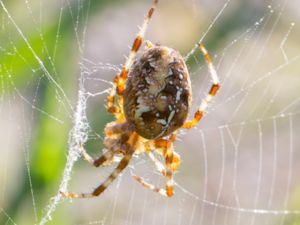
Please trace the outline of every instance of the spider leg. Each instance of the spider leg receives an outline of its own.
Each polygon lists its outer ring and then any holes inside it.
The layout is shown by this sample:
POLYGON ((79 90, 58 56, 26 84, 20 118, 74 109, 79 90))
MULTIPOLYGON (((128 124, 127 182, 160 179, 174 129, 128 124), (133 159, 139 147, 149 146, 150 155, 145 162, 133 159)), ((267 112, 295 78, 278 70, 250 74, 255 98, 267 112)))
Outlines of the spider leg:
POLYGON ((155 148, 153 144, 153 141, 151 140, 149 141, 144 144, 145 150, 145 151, 148 155, 151 160, 152 160, 155 165, 157 170, 164 176, 166 175, 166 171, 165 167, 161 162, 161 161, 156 158, 152 152, 152 148, 155 148))
POLYGON ((63 197, 72 198, 89 198, 99 196, 115 179, 127 166, 131 158, 134 151, 131 151, 126 154, 125 155, 113 172, 110 175, 103 183, 96 188, 94 190, 92 193, 83 193, 79 194, 68 192, 60 192, 63 197))
POLYGON ((159 188, 147 182, 142 178, 138 176, 134 175, 133 178, 143 185, 143 186, 160 194, 166 197, 170 197, 174 195, 173 187, 174 183, 173 178, 173 174, 179 164, 179 155, 177 154, 176 153, 176 157, 173 150, 172 140, 171 140, 160 139, 155 141, 155 146, 159 147, 164 149, 161 153, 165 158, 166 167, 164 167, 160 161, 150 152, 148 153, 150 157, 154 162, 158 170, 163 176, 167 177, 167 181, 165 189, 161 188, 159 188))
MULTIPOLYGON (((79 150, 84 159, 92 165, 96 167, 102 166, 104 164, 108 162, 115 162, 114 157, 114 150, 113 152, 110 148, 99 157, 97 159, 93 159, 93 157, 89 155, 82 144, 81 143, 79 150)), ((128 126, 127 122, 122 124, 119 124, 107 125, 105 129, 105 135, 108 137, 110 137, 115 134, 119 134, 123 132, 128 126)), ((128 138, 124 140, 124 144, 126 142, 128 138)))
POLYGON ((207 96, 203 99, 199 108, 194 115, 194 118, 191 120, 184 123, 182 127, 188 129, 193 128, 201 119, 209 103, 216 94, 220 87, 219 79, 216 71, 214 67, 210 56, 205 48, 203 44, 198 44, 199 47, 204 56, 205 59, 208 65, 210 76, 211 74, 212 83, 213 83, 209 92, 207 96))
POLYGON ((127 149, 126 153, 118 165, 103 183, 96 188, 95 188, 93 192, 89 193, 82 193, 80 194, 68 192, 60 192, 60 193, 63 197, 70 198, 89 198, 98 196, 109 186, 128 165, 130 160, 131 159, 134 152, 134 148, 139 136, 135 133, 133 133, 127 143, 126 142, 127 149))
MULTIPOLYGON (((93 159, 93 157, 88 154, 83 145, 81 145, 79 149, 81 154, 87 162, 96 167, 98 167, 104 165, 108 165, 113 162, 119 162, 119 160, 116 160, 115 155, 117 153, 110 149, 110 148, 99 157, 97 159, 93 159)), ((123 133, 127 130, 127 131, 130 130, 129 124, 127 123, 119 124, 115 124, 114 122, 109 124, 105 127, 105 135, 106 137, 111 137, 114 135, 122 134, 123 133)), ((129 136, 127 138, 127 134, 119 137, 122 138, 124 143, 128 140, 129 136)), ((109 142, 109 140, 113 140, 114 139, 107 138, 105 142, 109 142)))
POLYGON ((152 160, 155 165, 157 170, 164 176, 166 176, 166 169, 164 165, 156 158, 152 152, 148 152, 148 155, 151 160, 152 160))
MULTIPOLYGON (((159 159, 153 154, 151 149, 153 148, 157 152, 164 157, 166 157, 167 149, 168 144, 169 144, 175 141, 176 140, 176 136, 177 135, 173 134, 169 137, 169 140, 161 139, 159 139, 155 141, 150 141, 145 144, 146 152, 155 165, 157 170, 164 176, 166 176, 166 169, 165 167, 159 159)), ((173 154, 172 169, 174 171, 176 171, 179 166, 180 162, 180 155, 174 151, 173 150, 173 154)))
POLYGON ((134 175, 132 177, 137 181, 143 185, 144 187, 156 192, 166 197, 172 197, 174 193, 173 188, 174 181, 173 180, 173 171, 170 165, 172 161, 173 156, 173 152, 172 149, 169 149, 167 155, 166 159, 166 163, 167 169, 166 167, 165 175, 167 178, 168 179, 167 182, 165 189, 163 188, 159 188, 147 182, 142 178, 138 176, 134 175))
MULTIPOLYGON (((173 134, 169 137, 169 140, 161 139, 156 140, 154 144, 154 149, 155 147, 156 152, 160 153, 162 156, 166 158, 167 156, 167 152, 168 148, 172 148, 173 150, 173 146, 172 143, 176 140, 176 136, 177 135, 173 134)), ((174 151, 173 152, 173 159, 171 165, 173 171, 176 171, 180 164, 180 155, 174 151)))
POLYGON ((107 98, 107 110, 117 116, 121 113, 122 107, 116 105, 115 102, 115 95, 118 94, 118 97, 119 105, 123 105, 119 103, 121 102, 122 104, 122 96, 124 92, 125 86, 126 81, 129 70, 133 62, 134 58, 142 43, 143 38, 145 33, 147 29, 148 24, 153 14, 155 9, 158 2, 158 0, 153 0, 152 6, 151 7, 148 11, 147 15, 145 17, 143 24, 138 33, 134 41, 130 52, 123 68, 121 72, 115 77, 114 81, 114 85, 108 97, 107 98))
POLYGON ((104 153, 99 157, 97 159, 93 159, 86 151, 82 145, 80 147, 80 151, 85 160, 91 164, 92 165, 96 167, 97 167, 101 166, 107 162, 112 160, 113 161, 114 156, 113 152, 109 150, 104 153))
MULTIPOLYGON (((155 165, 157 170, 164 176, 166 176, 166 169, 165 167, 160 160, 155 157, 155 156, 152 152, 148 152, 148 155, 151 160, 152 160, 155 165)), ((174 151, 173 154, 172 169, 174 173, 177 169, 180 163, 180 158, 179 154, 174 151)))
POLYGON ((124 132, 132 130, 129 124, 127 123, 121 123, 121 124, 114 122, 110 122, 112 123, 107 124, 104 131, 105 135, 106 136, 110 137, 117 134, 124 133, 124 132))

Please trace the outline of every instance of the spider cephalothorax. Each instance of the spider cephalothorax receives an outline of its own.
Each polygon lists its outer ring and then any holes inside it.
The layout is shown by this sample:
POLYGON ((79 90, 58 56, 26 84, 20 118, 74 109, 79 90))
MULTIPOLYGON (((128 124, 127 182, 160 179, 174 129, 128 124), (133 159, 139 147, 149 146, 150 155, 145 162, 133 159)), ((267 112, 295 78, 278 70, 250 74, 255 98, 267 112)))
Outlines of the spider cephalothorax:
POLYGON ((187 68, 181 55, 176 51, 170 48, 161 46, 154 46, 146 50, 140 58, 134 62, 127 79, 124 97, 124 109, 126 118, 128 122, 133 124, 137 133, 143 137, 149 139, 156 139, 168 135, 183 125, 184 121, 186 120, 191 103, 191 89, 190 80, 187 68))
POLYGON ((159 188, 147 182, 139 176, 133 175, 133 178, 145 187, 165 196, 169 197, 173 195, 173 175, 180 163, 180 156, 174 151, 173 143, 176 139, 176 131, 180 128, 184 128, 188 129, 194 127, 201 119, 208 104, 219 89, 219 80, 210 57, 202 44, 197 44, 203 54, 208 65, 211 78, 213 83, 208 94, 202 101, 192 120, 186 121, 191 105, 192 92, 188 70, 182 57, 178 52, 170 48, 158 45, 153 46, 150 42, 146 42, 146 49, 139 59, 133 61, 142 43, 143 37, 150 19, 159 0, 153 0, 153 4, 146 16, 143 24, 133 44, 128 57, 122 70, 114 79, 114 85, 109 96, 107 98, 107 110, 115 116, 116 120, 107 124, 104 133, 105 135, 104 144, 106 148, 101 156, 95 160, 86 152, 81 144, 80 152, 87 161, 96 167, 118 163, 114 170, 103 183, 96 188, 92 193, 85 193, 81 194, 60 192, 65 197, 73 198, 84 197, 94 197, 100 195, 127 166, 130 160, 134 154, 146 153, 154 163, 157 169, 161 175, 167 178, 167 182, 165 188, 159 188), (161 155, 165 160, 165 166, 155 155, 161 155))

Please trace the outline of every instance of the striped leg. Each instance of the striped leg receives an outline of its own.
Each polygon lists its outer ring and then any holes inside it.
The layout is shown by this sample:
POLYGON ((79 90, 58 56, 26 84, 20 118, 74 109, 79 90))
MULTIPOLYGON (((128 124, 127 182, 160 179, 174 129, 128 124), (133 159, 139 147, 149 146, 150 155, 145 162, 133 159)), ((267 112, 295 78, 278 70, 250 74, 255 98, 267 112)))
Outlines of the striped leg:
POLYGON ((161 188, 159 188, 147 182, 142 178, 138 176, 134 175, 132 177, 137 181, 143 185, 144 187, 154 191, 166 197, 172 197, 174 193, 173 188, 174 181, 173 180, 173 171, 170 165, 173 159, 173 151, 170 147, 167 152, 166 163, 166 169, 164 172, 163 167, 161 171, 163 173, 164 173, 168 180, 167 179, 167 183, 165 189, 161 188))
POLYGON ((165 166, 161 163, 161 161, 156 158, 152 152, 148 152, 148 155, 151 160, 152 160, 155 165, 157 170, 164 176, 166 176, 166 170, 165 166))
POLYGON ((114 156, 113 152, 109 150, 104 153, 98 158, 95 160, 87 153, 83 146, 81 146, 80 149, 80 151, 85 160, 89 162, 92 165, 96 167, 98 167, 104 165, 106 163, 114 160, 114 156))
MULTIPOLYGON (((167 152, 168 148, 172 148, 173 150, 173 143, 176 139, 176 134, 172 134, 171 136, 170 134, 169 140, 161 139, 156 140, 155 143, 154 147, 156 151, 162 155, 162 156, 166 158, 167 156, 167 152)), ((176 171, 180 164, 180 155, 174 151, 173 152, 173 159, 171 163, 171 167, 173 171, 176 171)))
MULTIPOLYGON (((87 153, 83 146, 84 145, 81 145, 79 151, 80 149, 80 152, 86 161, 87 161, 92 165, 96 167, 108 165, 113 162, 117 162, 117 161, 114 155, 114 151, 110 149, 104 153, 98 158, 95 160, 87 153)), ((125 133, 126 130, 129 130, 129 126, 128 123, 119 124, 115 124, 113 121, 112 123, 108 124, 105 129, 105 136, 108 137, 110 137, 117 134, 124 133, 125 133)), ((126 136, 126 139, 122 140, 125 142, 127 141, 129 137, 126 136)), ((111 139, 107 138, 106 140, 110 140, 111 139)))
POLYGON ((185 128, 189 129, 194 127, 201 119, 209 103, 216 94, 220 87, 219 79, 216 71, 214 68, 211 58, 208 53, 203 44, 199 44, 199 47, 204 56, 204 57, 206 61, 207 62, 213 85, 212 85, 210 90, 207 96, 203 99, 201 104, 199 108, 194 115, 194 118, 190 121, 188 121, 183 124, 183 128, 185 128))
MULTIPOLYGON (((162 164, 160 160, 158 160, 152 152, 151 148, 153 149, 161 155, 166 158, 168 144, 170 144, 170 141, 173 142, 176 140, 176 135, 174 134, 173 133, 169 139, 170 140, 161 139, 153 141, 149 141, 149 143, 146 147, 148 156, 152 160, 155 165, 157 170, 164 176, 166 176, 166 169, 164 165, 162 164)), ((172 170, 175 171, 176 171, 179 166, 180 162, 180 155, 174 151, 173 152, 173 160, 171 164, 172 170)))
POLYGON ((79 194, 66 192, 60 192, 60 193, 63 197, 70 198, 89 198, 98 196, 114 181, 117 177, 127 166, 134 153, 135 146, 138 140, 139 136, 135 133, 133 133, 128 141, 125 145, 127 146, 127 149, 126 153, 118 165, 106 180, 100 185, 96 188, 94 190, 92 193, 83 193, 79 194))
POLYGON ((153 0, 152 7, 149 9, 142 26, 139 31, 135 39, 128 57, 122 70, 115 78, 114 81, 114 85, 109 96, 107 98, 107 108, 108 112, 110 112, 116 115, 120 113, 122 107, 115 105, 115 97, 116 93, 120 99, 124 92, 125 86, 126 81, 129 70, 133 62, 134 58, 142 43, 143 38, 145 33, 147 29, 148 24, 154 12, 156 6, 158 2, 158 0, 153 0))
POLYGON ((158 170, 163 176, 167 177, 167 183, 165 189, 156 187, 153 185, 147 182, 140 177, 134 175, 133 178, 143 185, 143 186, 160 194, 166 197, 172 197, 174 193, 173 188, 174 183, 173 178, 173 173, 177 168, 179 164, 179 156, 178 154, 174 154, 173 149, 172 141, 168 140, 161 139, 156 141, 155 142, 155 147, 165 149, 160 153, 165 156, 166 167, 163 166, 161 162, 157 159, 155 157, 151 152, 148 153, 150 157, 154 162, 158 170))
POLYGON ((130 125, 128 123, 124 123, 120 124, 115 122, 110 122, 112 123, 107 124, 104 130, 104 132, 106 137, 110 137, 117 134, 126 133, 128 131, 132 130, 130 125))
POLYGON ((173 178, 173 172, 174 164, 173 166, 174 161, 174 157, 173 144, 171 141, 167 141, 166 140, 164 149, 166 149, 165 159, 166 167, 166 175, 167 179, 166 190, 166 195, 169 197, 173 196, 174 193, 173 188, 174 183, 173 178))
POLYGON ((60 192, 63 197, 72 198, 89 198, 99 196, 115 179, 127 166, 134 152, 135 151, 131 151, 126 154, 125 155, 118 165, 108 178, 100 185, 97 188, 96 187, 92 193, 80 193, 82 194, 70 193, 60 192))

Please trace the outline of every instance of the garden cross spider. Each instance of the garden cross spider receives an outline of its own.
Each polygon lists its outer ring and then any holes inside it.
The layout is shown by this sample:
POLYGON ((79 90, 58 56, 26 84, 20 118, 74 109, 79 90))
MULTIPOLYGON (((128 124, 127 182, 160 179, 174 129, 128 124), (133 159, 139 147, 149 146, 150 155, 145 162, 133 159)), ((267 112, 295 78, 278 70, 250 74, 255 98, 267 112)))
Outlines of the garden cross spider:
POLYGON ((95 188, 93 192, 80 194, 72 193, 60 192, 62 196, 70 198, 82 198, 99 196, 127 166, 133 155, 141 153, 147 153, 160 173, 168 179, 165 188, 159 188, 147 182, 140 177, 133 175, 133 178, 147 188, 159 193, 164 196, 170 197, 174 194, 173 187, 173 174, 177 169, 180 163, 180 156, 173 150, 173 143, 176 139, 176 131, 180 128, 184 128, 189 129, 195 126, 201 119, 208 104, 215 95, 220 87, 218 77, 213 65, 211 59, 204 46, 200 43, 197 44, 203 54, 208 66, 212 81, 212 85, 207 96, 202 101, 192 120, 186 121, 191 106, 192 94, 189 73, 183 58, 178 52, 170 48, 164 46, 156 45, 146 42, 146 47, 140 58, 134 61, 136 54, 140 47, 149 22, 155 10, 158 0, 154 0, 152 6, 145 17, 144 22, 137 35, 125 64, 120 73, 115 76, 113 88, 107 98, 107 110, 115 116, 116 120, 107 124, 104 132, 105 136, 104 144, 107 150, 95 161, 81 146, 80 150, 85 160, 96 167, 105 165, 109 165, 114 162, 118 162, 117 158, 122 157, 114 170, 102 184, 95 188), (165 166, 156 158, 153 151, 165 158, 165 166))

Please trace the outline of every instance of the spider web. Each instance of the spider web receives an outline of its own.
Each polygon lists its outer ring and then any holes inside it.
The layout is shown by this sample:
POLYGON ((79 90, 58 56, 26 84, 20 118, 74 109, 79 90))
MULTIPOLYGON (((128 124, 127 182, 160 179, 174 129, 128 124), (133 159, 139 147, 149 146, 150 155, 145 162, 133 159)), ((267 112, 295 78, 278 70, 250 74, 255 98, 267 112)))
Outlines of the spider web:
POLYGON ((212 57, 221 81, 221 89, 196 129, 181 131, 174 148, 181 156, 181 166, 175 177, 175 196, 167 199, 142 187, 131 178, 132 172, 160 187, 166 182, 156 171, 150 159, 143 155, 134 158, 126 171, 99 198, 63 200, 57 191, 89 192, 113 171, 113 167, 94 169, 81 159, 78 150, 79 143, 84 143, 88 151, 94 156, 101 154, 104 125, 113 119, 105 110, 104 99, 112 84, 113 77, 120 69, 136 32, 151 1, 42 1, 27 0, 11 2, 0 0, 0 140, 2 144, 0 163, 0 224, 213 224, 246 224, 272 224, 291 225, 300 223, 300 158, 299 145, 300 122, 299 72, 300 52, 298 23, 300 12, 296 2, 286 0, 260 1, 204 1, 197 0, 175 1, 160 1, 146 35, 146 39, 176 48, 185 56, 191 75, 193 91, 193 111, 197 108, 208 90, 210 82, 206 65, 199 51, 192 46, 198 41, 204 42, 212 57))

